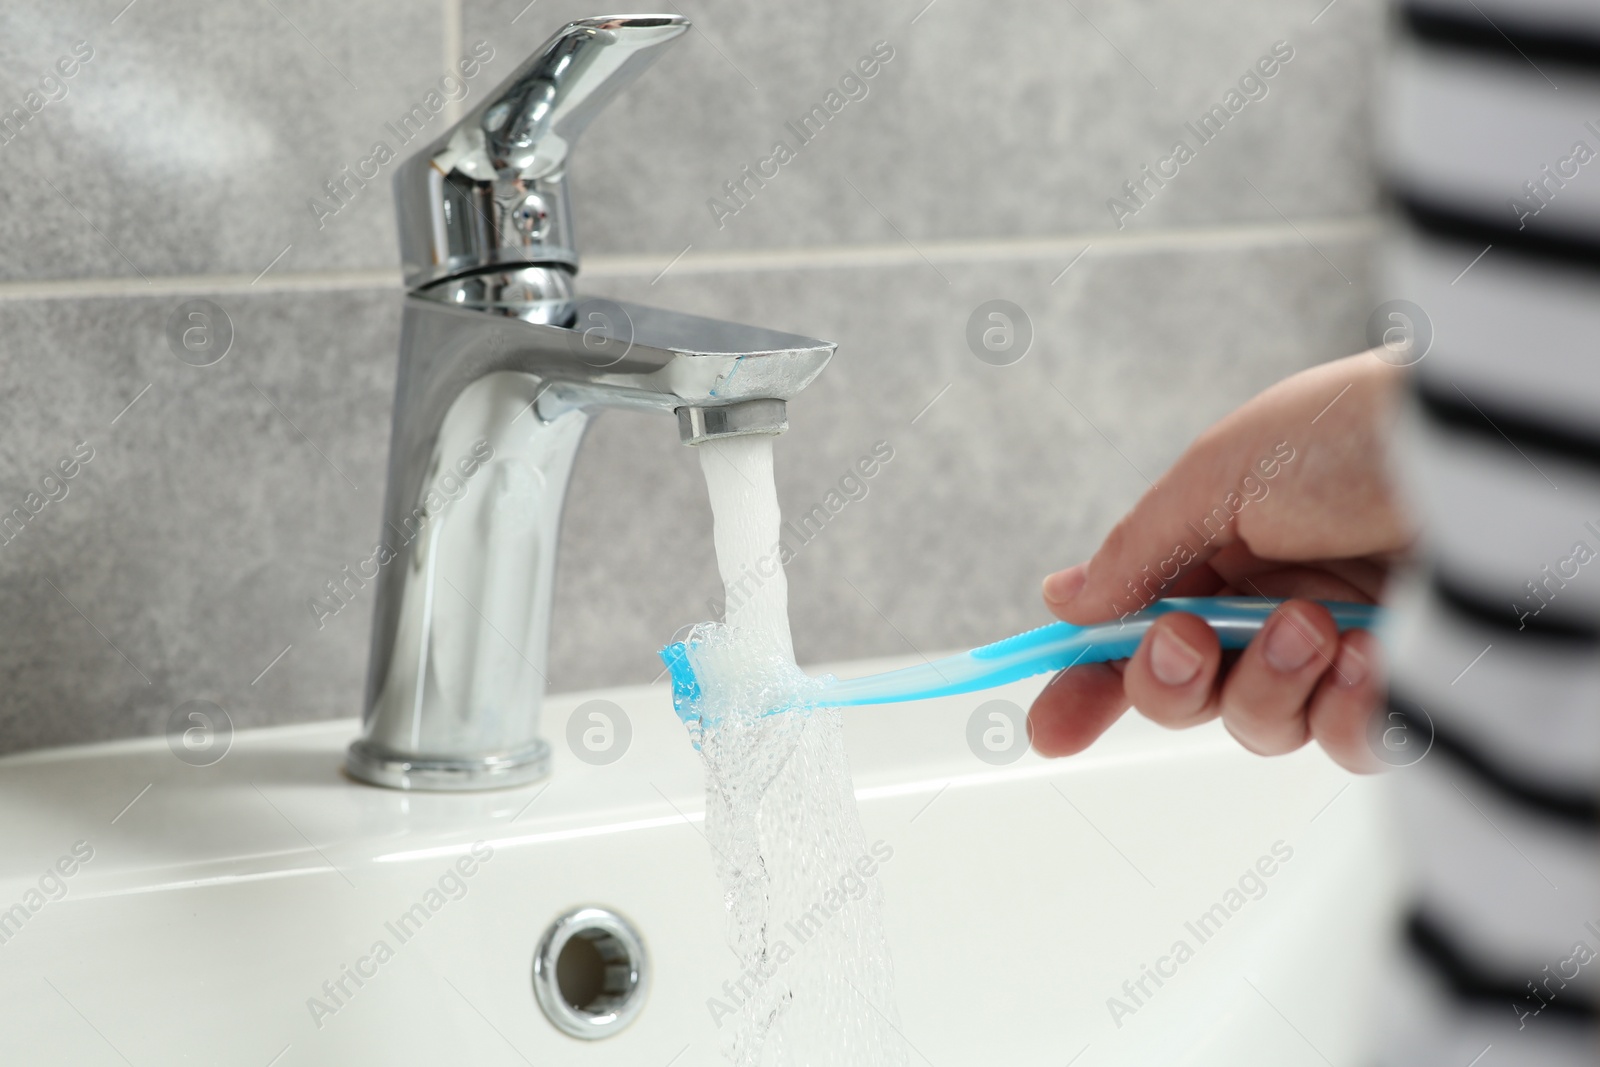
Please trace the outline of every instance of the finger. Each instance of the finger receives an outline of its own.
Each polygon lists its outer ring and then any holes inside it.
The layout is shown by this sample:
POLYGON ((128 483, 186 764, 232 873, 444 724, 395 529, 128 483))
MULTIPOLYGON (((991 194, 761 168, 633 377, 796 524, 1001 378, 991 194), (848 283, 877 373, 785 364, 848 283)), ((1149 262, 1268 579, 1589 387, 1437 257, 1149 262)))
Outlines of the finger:
POLYGON ((1221 713, 1225 726, 1245 748, 1262 755, 1284 754, 1302 746, 1309 737, 1305 706, 1323 673, 1329 670, 1338 647, 1338 630, 1328 610, 1316 602, 1292 599, 1272 614, 1263 630, 1248 646, 1222 686, 1221 713))
POLYGON ((1238 544, 1220 552, 1208 564, 1232 587, 1248 595, 1288 599, 1293 598, 1368 602, 1376 599, 1382 588, 1381 578, 1370 577, 1377 569, 1360 561, 1317 561, 1313 566, 1257 558, 1245 545, 1238 544))
POLYGON ((1108 664, 1092 664, 1068 669, 1057 674, 1034 701, 1029 713, 1029 726, 1032 745, 1040 754, 1050 757, 1073 755, 1087 748, 1127 710, 1129 703, 1124 691, 1121 673, 1108 664))
POLYGON ((1190 727, 1215 718, 1218 712, 1214 691, 1221 655, 1220 641, 1210 627, 1198 617, 1184 612, 1158 618, 1129 662, 1124 675, 1124 689, 1141 714, 1162 725, 1174 729, 1190 727))
POLYGON ((1168 587, 1166 595, 1170 597, 1192 597, 1224 595, 1223 591, 1226 587, 1226 582, 1209 564, 1201 563, 1179 577, 1168 587))
MULTIPOLYGON (((1227 586, 1223 578, 1206 563, 1198 563, 1173 581, 1164 591, 1164 596, 1193 597, 1223 595, 1227 586)), ((1076 597, 1086 578, 1088 563, 1082 563, 1047 576, 1042 592, 1047 606, 1060 617, 1065 618, 1056 609, 1067 605, 1076 597)), ((1128 603, 1125 610, 1135 610, 1148 604, 1128 603)))
POLYGON ((1325 674, 1311 700, 1308 721, 1311 734, 1335 762, 1354 773, 1374 773, 1385 769, 1369 742, 1368 726, 1383 702, 1385 689, 1381 671, 1381 648, 1375 636, 1365 630, 1352 630, 1342 636, 1334 668, 1325 674))
POLYGON ((1082 625, 1118 617, 1170 593, 1175 581, 1235 538, 1231 524, 1195 549, 1198 540, 1190 526, 1195 515, 1209 515, 1216 500, 1231 491, 1236 473, 1224 451, 1201 440, 1186 453, 1111 531, 1088 563, 1051 576, 1045 583, 1045 602, 1058 617, 1082 625))

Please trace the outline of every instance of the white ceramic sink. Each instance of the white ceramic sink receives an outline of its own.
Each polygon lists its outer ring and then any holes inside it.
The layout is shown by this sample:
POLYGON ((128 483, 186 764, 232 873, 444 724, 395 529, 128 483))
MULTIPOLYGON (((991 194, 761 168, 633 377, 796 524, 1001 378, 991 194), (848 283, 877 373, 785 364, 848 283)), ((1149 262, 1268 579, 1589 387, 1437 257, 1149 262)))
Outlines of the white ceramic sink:
MULTIPOLYGON (((661 686, 552 697, 545 715, 556 758, 548 784, 478 795, 405 794, 352 783, 339 770, 354 722, 241 732, 222 761, 200 769, 177 760, 163 738, 58 750, 0 759, 0 909, 41 902, 25 919, 0 920, 0 1063, 23 1065, 535 1064, 681 1066, 722 1063, 707 1000, 736 975, 701 819, 700 768, 661 686), (612 1038, 583 1043, 556 1031, 537 1007, 529 979, 535 945, 556 916, 584 903, 608 906, 631 919, 649 946, 652 985, 638 1021, 612 1038), (598 695, 626 709, 634 732, 627 754, 605 767, 577 761, 562 739, 570 711, 598 695), (403 944, 385 926, 418 903, 477 841, 491 853, 403 944), (333 1014, 316 1017, 307 1002, 384 939, 394 951, 333 1014), (59 859, 71 877, 44 877, 59 859)), ((980 701, 1004 696, 1026 707, 1035 681, 985 695, 847 713, 851 757, 868 840, 884 839, 895 851, 880 870, 909 1062, 935 1065, 1353 1065, 1360 1061, 1367 993, 1380 962, 1397 886, 1383 819, 1383 782, 1349 778, 1314 750, 1268 761, 1241 753, 1218 726, 1171 734, 1130 715, 1084 757, 986 766, 967 749, 967 719, 980 701), (1259 900, 1245 897, 1203 944, 1189 928, 1276 848, 1259 900), (1122 987, 1158 965, 1169 974, 1135 1003, 1122 987), (1180 939, 1193 951, 1181 964, 1168 954, 1180 939), (1137 1009, 1113 1019, 1112 996, 1137 1009)))

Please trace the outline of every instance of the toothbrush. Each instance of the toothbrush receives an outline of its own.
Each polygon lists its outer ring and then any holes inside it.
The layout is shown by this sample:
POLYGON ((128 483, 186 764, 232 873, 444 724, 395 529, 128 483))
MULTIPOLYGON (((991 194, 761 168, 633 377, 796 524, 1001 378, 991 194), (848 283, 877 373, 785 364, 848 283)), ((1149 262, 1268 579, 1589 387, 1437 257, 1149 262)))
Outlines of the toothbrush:
MULTIPOLYGON (((1163 598, 1141 611, 1115 621, 1085 626, 1056 622, 979 648, 908 668, 851 679, 822 679, 822 688, 807 697, 804 707, 839 707, 891 703, 969 693, 1080 664, 1128 659, 1157 618, 1172 613, 1192 613, 1211 625, 1224 649, 1243 649, 1285 600, 1250 597, 1163 598)), ((678 641, 659 652, 672 675, 674 708, 685 723, 700 720, 695 707, 702 693, 685 644, 678 641)), ((1341 631, 1373 628, 1383 616, 1375 605, 1322 600, 1341 631)), ((773 708, 768 714, 793 709, 773 708)))

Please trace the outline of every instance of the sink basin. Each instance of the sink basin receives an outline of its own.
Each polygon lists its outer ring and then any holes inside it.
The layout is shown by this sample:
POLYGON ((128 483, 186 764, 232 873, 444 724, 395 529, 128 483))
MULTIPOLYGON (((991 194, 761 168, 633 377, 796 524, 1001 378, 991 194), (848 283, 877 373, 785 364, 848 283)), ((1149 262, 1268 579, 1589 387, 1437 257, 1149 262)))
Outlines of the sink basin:
MULTIPOLYGON (((544 715, 555 763, 549 782, 488 794, 403 793, 352 783, 339 770, 355 721, 238 732, 225 758, 207 768, 184 764, 160 738, 30 753, 0 760, 0 906, 0 1060, 7 1064, 592 1064, 684 1067, 722 1062, 708 999, 738 974, 725 941, 719 889, 701 830, 701 770, 662 685, 550 697, 544 715), (529 975, 540 938, 557 918, 584 904, 614 909, 642 934, 649 956, 648 1000, 632 1025, 601 1041, 578 1041, 552 1026, 536 1002, 529 975), (603 766, 580 761, 562 740, 572 711, 593 698, 614 701, 631 720, 632 739, 623 757, 603 766)), ((982 695, 847 712, 848 743, 867 837, 894 849, 879 869, 909 1062, 945 1065, 1357 1064, 1366 1006, 1397 899, 1396 867, 1385 829, 1384 782, 1349 778, 1313 749, 1272 761, 1243 754, 1218 725, 1172 734, 1129 714, 1084 756, 989 765, 968 750, 968 721, 978 703, 999 698, 1027 706, 1038 679, 982 695)), ((882 660, 830 668, 844 674, 903 665, 882 660)))

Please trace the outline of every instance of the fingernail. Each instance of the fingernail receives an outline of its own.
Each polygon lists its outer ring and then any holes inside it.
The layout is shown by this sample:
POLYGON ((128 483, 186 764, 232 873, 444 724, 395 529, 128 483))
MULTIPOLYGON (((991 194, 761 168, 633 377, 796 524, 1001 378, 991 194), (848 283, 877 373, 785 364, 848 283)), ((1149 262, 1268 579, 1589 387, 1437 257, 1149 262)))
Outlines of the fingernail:
POLYGON ((1201 667, 1203 658, 1200 652, 1167 630, 1156 630, 1152 642, 1149 659, 1152 673, 1164 685, 1171 687, 1180 687, 1193 680, 1201 667))
POLYGON ((1305 622, 1284 610, 1270 620, 1263 650, 1265 660, 1274 669, 1282 673, 1292 673, 1304 667, 1316 653, 1317 649, 1310 639, 1310 628, 1305 622))
POLYGON ((1087 565, 1080 564, 1049 575, 1043 582, 1043 596, 1048 603, 1063 604, 1075 598, 1085 585, 1087 577, 1087 565))
POLYGON ((1349 644, 1345 644, 1336 660, 1336 679, 1339 686, 1350 689, 1360 686, 1368 677, 1369 665, 1365 657, 1349 644))

